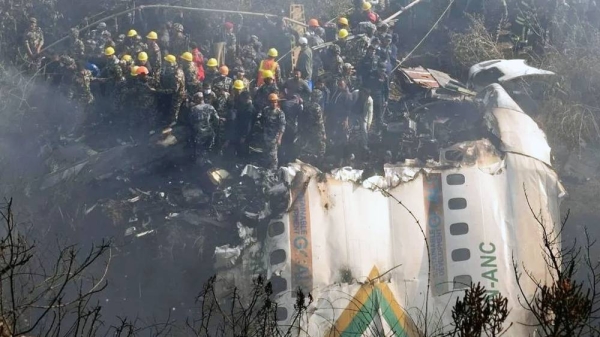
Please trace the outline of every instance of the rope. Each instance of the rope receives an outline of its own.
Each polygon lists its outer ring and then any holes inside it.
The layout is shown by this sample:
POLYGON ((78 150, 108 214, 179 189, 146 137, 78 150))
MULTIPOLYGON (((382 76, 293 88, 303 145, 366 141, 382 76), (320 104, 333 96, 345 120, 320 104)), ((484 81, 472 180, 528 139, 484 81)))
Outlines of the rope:
MULTIPOLYGON (((441 21, 448 11, 454 2, 456 0, 451 0, 447 7, 438 19, 427 33, 415 47, 400 61, 399 61, 397 66, 396 67, 392 69, 392 73, 415 52, 431 33, 441 21)), ((413 2, 414 3, 418 1, 413 2)))

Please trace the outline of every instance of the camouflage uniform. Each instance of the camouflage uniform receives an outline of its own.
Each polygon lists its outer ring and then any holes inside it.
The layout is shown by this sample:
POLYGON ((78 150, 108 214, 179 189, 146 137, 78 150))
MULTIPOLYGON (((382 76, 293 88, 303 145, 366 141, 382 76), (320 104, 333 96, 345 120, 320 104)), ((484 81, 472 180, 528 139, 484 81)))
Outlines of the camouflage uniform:
POLYGON ((107 60, 107 63, 103 69, 102 69, 99 77, 105 79, 105 85, 104 90, 106 96, 110 96, 114 94, 114 91, 117 86, 117 84, 123 81, 123 71, 121 67, 120 62, 115 55, 107 60))
MULTIPOLYGON (((25 33, 24 42, 24 56, 29 63, 30 70, 36 70, 40 67, 41 63, 41 58, 37 57, 38 50, 43 46, 44 42, 44 37, 43 32, 40 27, 31 28, 25 33), (29 55, 28 49, 32 54, 34 55, 29 55)), ((32 21, 32 23, 37 23, 37 21, 32 21)))
POLYGON ((232 86, 233 82, 231 78, 226 76, 221 75, 213 79, 212 84, 212 88, 214 89, 218 88, 222 91, 224 91, 229 92, 232 86))
POLYGON ((90 86, 92 79, 92 73, 88 70, 84 70, 79 72, 75 72, 72 79, 68 98, 76 102, 78 106, 82 108, 86 108, 93 102, 94 98, 92 92, 91 94, 90 86))
POLYGON ((274 93, 279 93, 278 87, 274 82, 270 84, 264 84, 256 91, 254 99, 254 104, 257 110, 260 111, 268 105, 268 98, 269 94, 274 93))
POLYGON ((157 108, 157 101, 156 94, 151 89, 147 82, 139 80, 135 80, 132 85, 132 99, 134 102, 134 112, 132 115, 133 127, 139 127, 139 125, 144 125, 150 129, 154 128, 158 123, 157 108))
POLYGON ((69 53, 73 58, 78 59, 83 59, 85 55, 85 46, 82 40, 78 38, 74 38, 76 39, 70 41, 69 52, 69 53))
POLYGON ((174 55, 180 55, 188 49, 187 45, 188 45, 187 39, 183 33, 178 33, 178 34, 174 36, 172 40, 170 42, 170 48, 169 52, 174 55))
POLYGON ((284 133, 286 124, 285 115, 281 109, 268 106, 263 109, 258 115, 252 129, 250 146, 262 150, 261 155, 257 159, 257 165, 270 169, 276 169, 278 166, 278 150, 279 146, 278 141, 279 137, 284 133))
POLYGON ((237 51, 237 39, 235 34, 231 32, 226 32, 225 34, 226 52, 226 64, 232 65, 233 64, 236 57, 237 51))
POLYGON ((346 58, 345 61, 352 64, 356 64, 362 60, 365 57, 367 48, 370 43, 370 39, 366 35, 362 35, 354 39, 346 41, 346 49, 344 54, 346 58))
POLYGON ((192 107, 190 113, 189 120, 193 130, 194 156, 195 160, 197 163, 202 160, 205 160, 209 153, 215 145, 216 129, 218 126, 219 118, 216 111, 213 106, 207 103, 202 103, 192 107))
POLYGON ((191 96, 200 90, 198 78, 198 71, 196 66, 194 62, 190 62, 184 61, 182 64, 182 69, 185 77, 186 85, 186 90, 188 95, 191 96))
POLYGON ((171 122, 176 122, 178 119, 181 106, 185 98, 186 93, 185 88, 185 76, 183 70, 175 66, 167 66, 161 76, 161 89, 159 92, 171 95, 169 112, 167 118, 171 122))
POLYGON ((155 41, 151 41, 148 45, 148 61, 151 66, 153 70, 153 76, 157 81, 159 76, 162 63, 162 54, 159 45, 155 41))
POLYGON ((298 148, 299 158, 304 161, 315 165, 325 155, 326 147, 326 137, 323 112, 319 103, 323 96, 322 92, 317 89, 312 92, 311 101, 305 106, 304 111, 298 118, 298 140, 296 144, 298 148))

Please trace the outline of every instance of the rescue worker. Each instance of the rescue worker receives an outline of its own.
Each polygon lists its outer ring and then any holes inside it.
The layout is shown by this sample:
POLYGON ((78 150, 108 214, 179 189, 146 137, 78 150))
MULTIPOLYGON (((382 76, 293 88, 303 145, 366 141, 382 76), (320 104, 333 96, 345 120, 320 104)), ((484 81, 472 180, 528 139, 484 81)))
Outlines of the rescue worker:
POLYGON ((196 164, 203 164, 209 162, 209 154, 215 144, 216 131, 218 126, 219 118, 216 111, 213 106, 205 102, 204 96, 202 92, 196 92, 192 98, 193 105, 189 115, 189 122, 193 131, 194 160, 196 164))
MULTIPOLYGON (((158 36, 156 32, 152 31, 146 35, 147 41, 147 54, 149 69, 150 74, 154 79, 155 81, 159 81, 160 70, 162 63, 162 53, 159 45, 157 42, 158 36)), ((139 60, 139 53, 138 58, 139 60)))
POLYGON ((154 74, 154 69, 150 63, 148 54, 145 52, 140 52, 139 54, 138 52, 136 63, 137 66, 142 66, 146 67, 149 72, 150 75, 154 74))
POLYGON ((256 69, 258 65, 257 60, 258 59, 257 54, 260 43, 257 36, 251 35, 248 40, 248 41, 242 48, 240 54, 241 61, 244 68, 249 69, 256 69))
POLYGON ((252 128, 250 146, 257 151, 255 161, 260 166, 269 169, 276 169, 278 166, 278 151, 285 129, 286 124, 284 112, 279 108, 278 101, 278 95, 273 93, 268 96, 269 105, 261 110, 258 115, 252 128))
POLYGON ((323 98, 322 90, 316 89, 312 91, 310 101, 305 105, 303 113, 298 116, 298 139, 296 143, 298 158, 303 161, 315 165, 321 164, 326 151, 326 137, 323 111, 320 103, 323 98))
POLYGON ((285 96, 291 96, 298 95, 304 100, 308 101, 311 91, 310 87, 304 79, 302 79, 302 70, 295 68, 293 74, 294 76, 286 81, 282 87, 282 91, 285 92, 285 96))
POLYGON ((312 49, 308 45, 308 41, 305 37, 301 37, 298 42, 300 46, 301 50, 298 56, 296 65, 296 69, 299 69, 301 73, 301 78, 307 82, 309 88, 312 89, 313 87, 313 56, 312 49))
MULTIPOLYGON (((334 151, 332 153, 341 154, 340 159, 343 159, 347 157, 348 128, 349 128, 348 117, 354 103, 352 95, 344 80, 340 79, 337 82, 336 90, 334 91, 330 100, 329 109, 326 113, 326 132, 331 146, 327 147, 334 151)), ((337 164, 341 164, 341 161, 337 164)))
POLYGON ((260 111, 268 105, 268 99, 269 95, 274 93, 277 94, 279 93, 279 89, 277 85, 274 80, 274 76, 271 70, 266 70, 261 74, 264 81, 263 85, 258 88, 255 94, 254 101, 255 106, 258 111, 260 111))
POLYGON ((239 67, 233 70, 235 75, 234 80, 234 84, 235 86, 235 81, 241 81, 243 85, 243 90, 248 91, 250 90, 250 80, 245 77, 245 70, 243 67, 239 67))
POLYGON ((173 24, 174 35, 170 39, 170 44, 169 53, 176 55, 180 55, 187 50, 187 39, 183 32, 184 32, 183 24, 178 23, 173 24))
POLYGON ((370 75, 377 69, 378 59, 376 52, 375 46, 369 45, 367 49, 366 53, 362 60, 358 63, 357 68, 357 78, 360 83, 365 83, 370 75))
POLYGON ((207 62, 207 69, 206 69, 204 82, 206 82, 212 85, 213 80, 219 76, 219 70, 217 69, 218 63, 218 61, 214 58, 210 58, 207 62))
POLYGON ((247 91, 247 88, 242 80, 236 79, 233 83, 231 93, 231 98, 236 99, 243 91, 247 91))
POLYGON ((234 24, 230 22, 224 22, 224 37, 223 41, 225 41, 225 63, 228 64, 233 65, 237 56, 237 39, 235 33, 233 32, 234 24))
POLYGON ((203 82, 205 79, 204 61, 204 57, 200 50, 198 46, 195 42, 191 42, 190 45, 191 52, 193 57, 193 61, 196 67, 197 71, 197 75, 198 81, 203 82))
POLYGON ((366 1, 362 4, 362 14, 361 12, 360 22, 368 21, 374 24, 378 24, 381 20, 378 14, 373 11, 372 9, 372 5, 370 2, 366 1))
POLYGON ((386 72, 386 63, 380 62, 377 67, 377 71, 372 71, 370 75, 365 82, 364 87, 368 88, 371 94, 373 101, 373 124, 378 134, 387 126, 384 122, 385 111, 389 97, 389 79, 386 72))
POLYGON ((134 87, 138 75, 137 71, 139 67, 135 66, 131 66, 125 77, 125 80, 117 84, 114 91, 113 108, 113 115, 110 120, 117 125, 123 125, 127 127, 130 134, 136 126, 135 113, 135 100, 134 87))
POLYGON ((83 60, 85 53, 85 46, 83 42, 79 37, 79 30, 76 28, 72 28, 70 31, 68 44, 69 44, 68 50, 69 55, 77 60, 83 60))
POLYGON ((371 126, 373 119, 373 105, 374 103, 368 88, 361 88, 358 93, 358 97, 356 98, 356 102, 352 105, 352 109, 349 118, 349 139, 350 151, 360 159, 364 160, 368 160, 367 156, 369 152, 369 134, 371 130, 371 126))
POLYGON ((236 103, 235 109, 236 113, 235 124, 235 137, 233 140, 237 157, 245 158, 248 153, 248 149, 247 140, 250 135, 252 125, 257 115, 257 112, 253 104, 249 90, 245 90, 240 93, 239 98, 236 103))
POLYGON ((230 92, 233 80, 229 76, 228 78, 229 72, 229 68, 224 65, 219 68, 219 75, 215 78, 213 79, 212 84, 212 88, 216 91, 217 87, 220 91, 225 92, 230 92))
POLYGON ((212 91, 212 87, 211 84, 206 81, 202 84, 202 90, 204 97, 204 101, 211 105, 216 106, 217 104, 217 98, 216 94, 212 91))
POLYGON ((323 36, 325 32, 323 31, 325 30, 320 27, 318 20, 313 18, 308 21, 308 28, 306 34, 306 36, 309 42, 309 47, 314 47, 323 44, 324 42, 323 36))
POLYGON ((44 37, 43 32, 40 27, 37 26, 37 19, 32 16, 29 20, 30 25, 28 29, 25 34, 23 42, 26 59, 28 62, 28 67, 32 70, 37 70, 41 64, 41 60, 39 57, 40 52, 43 47, 44 43, 44 37))
POLYGON ((134 61, 131 55, 126 54, 122 56, 120 60, 120 65, 122 69, 123 74, 127 74, 127 71, 134 65, 134 61))
POLYGON ((100 81, 104 83, 104 92, 105 96, 110 97, 115 92, 113 92, 119 82, 123 81, 123 71, 121 67, 119 59, 116 57, 114 47, 107 47, 104 52, 106 59, 106 65, 102 69, 100 75, 100 81))
POLYGON ((340 17, 337 22, 337 27, 340 32, 343 29, 347 31, 347 33, 350 29, 348 19, 345 17, 340 17))
POLYGON ((131 55, 136 55, 141 52, 147 49, 147 47, 141 40, 136 30, 132 29, 128 31, 128 32, 124 42, 124 52, 125 52, 131 55))
POLYGON ((274 48, 268 49, 267 59, 260 61, 257 77, 257 84, 256 82, 257 87, 261 87, 265 81, 263 75, 266 70, 270 71, 274 77, 273 79, 275 83, 280 84, 282 80, 280 68, 276 60, 275 60, 278 56, 278 51, 274 48))
POLYGON ((189 52, 185 52, 179 57, 182 61, 181 67, 183 71, 185 78, 186 85, 186 89, 188 96, 191 96, 200 90, 200 82, 198 81, 198 77, 196 65, 193 61, 193 55, 189 52))
POLYGON ((181 106, 185 99, 186 92, 185 83, 186 85, 185 76, 182 69, 178 67, 176 57, 170 54, 164 57, 165 64, 164 65, 164 70, 160 77, 161 79, 160 85, 161 89, 158 92, 169 95, 169 108, 167 116, 163 116, 168 124, 174 125, 179 119, 179 114, 181 106))
POLYGON ((85 119, 85 114, 90 113, 89 109, 94 99, 94 97, 91 91, 90 86, 93 77, 90 71, 86 69, 83 63, 79 62, 77 65, 77 70, 74 74, 73 78, 70 83, 72 83, 69 97, 72 101, 76 103, 76 107, 83 113, 85 119))
POLYGON ((158 126, 158 118, 156 90, 149 85, 150 80, 149 76, 151 71, 144 66, 139 66, 136 70, 137 75, 132 87, 133 87, 134 101, 134 116, 136 128, 141 129, 140 135, 146 136, 148 131, 158 126))

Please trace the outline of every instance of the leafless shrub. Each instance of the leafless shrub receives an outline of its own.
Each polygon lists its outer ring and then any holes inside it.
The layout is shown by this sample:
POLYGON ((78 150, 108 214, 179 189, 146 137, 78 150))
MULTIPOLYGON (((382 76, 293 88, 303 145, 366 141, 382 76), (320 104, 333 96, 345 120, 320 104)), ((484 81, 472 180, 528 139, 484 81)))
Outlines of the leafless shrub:
POLYGON ((518 261, 513 261, 513 268, 517 277, 517 286, 521 292, 520 303, 524 308, 530 311, 535 318, 536 325, 542 336, 558 337, 563 336, 595 336, 599 334, 598 325, 598 316, 600 300, 600 262, 594 257, 590 255, 591 249, 595 243, 590 237, 586 229, 585 236, 585 242, 582 246, 575 243, 566 245, 562 239, 562 233, 568 221, 568 212, 559 226, 549 225, 541 215, 533 209, 528 199, 529 206, 542 234, 542 247, 544 260, 552 278, 548 284, 536 278, 530 273, 525 265, 520 265, 518 261), (536 286, 533 296, 527 296, 523 290, 524 284, 522 280, 523 274, 536 286), (581 274, 585 275, 585 281, 581 281, 581 274))
POLYGON ((504 323, 508 316, 508 299, 499 294, 489 298, 485 287, 478 283, 472 284, 470 288, 465 291, 465 295, 461 298, 457 298, 456 302, 452 310, 453 330, 443 336, 462 337, 475 337, 486 336, 491 337, 500 336, 505 332, 504 323))
POLYGON ((497 36, 489 32, 485 24, 485 20, 481 16, 467 15, 467 18, 470 22, 470 26, 468 31, 464 33, 452 33, 450 42, 452 50, 452 57, 454 65, 463 69, 467 69, 474 64, 487 60, 503 58, 507 57, 506 53, 498 43, 497 36))

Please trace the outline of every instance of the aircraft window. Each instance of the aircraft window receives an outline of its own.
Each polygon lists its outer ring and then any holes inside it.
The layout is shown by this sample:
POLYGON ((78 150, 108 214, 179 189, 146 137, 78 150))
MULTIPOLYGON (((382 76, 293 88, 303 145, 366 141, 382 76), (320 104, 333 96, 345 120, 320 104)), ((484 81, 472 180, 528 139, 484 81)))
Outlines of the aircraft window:
POLYGON ((275 275, 271 277, 270 281, 272 286, 273 294, 278 294, 287 290, 287 280, 284 278, 275 275))
POLYGON ((472 282, 472 277, 469 275, 460 275, 453 278, 453 286, 454 290, 462 289, 470 287, 472 282))
POLYGON ((463 249, 457 249, 452 251, 451 255, 454 262, 458 262, 465 261, 470 259, 470 250, 466 248, 461 248, 463 249))
POLYGON ((286 308, 284 307, 278 307, 276 313, 276 317, 277 321, 283 321, 287 319, 288 317, 288 312, 286 308))
POLYGON ((272 237, 283 234, 285 230, 284 226, 285 226, 283 222, 279 221, 277 222, 271 223, 269 226, 268 232, 270 237, 272 237))
POLYGON ((456 162, 462 162, 464 158, 464 155, 462 151, 458 150, 452 150, 452 149, 444 152, 444 157, 447 161, 456 162))
POLYGON ((448 201, 448 205, 449 209, 454 210, 464 209, 467 207, 467 203, 466 199, 462 198, 453 198, 448 201))
POLYGON ((446 179, 448 185, 463 185, 465 182, 465 176, 462 174, 451 174, 447 176, 446 179))
POLYGON ((270 254, 270 261, 271 265, 274 265, 282 263, 286 261, 286 253, 283 249, 279 249, 274 251, 270 254))
POLYGON ((468 233, 469 229, 469 227, 467 223, 455 223, 450 225, 450 231, 451 235, 463 235, 468 233))

